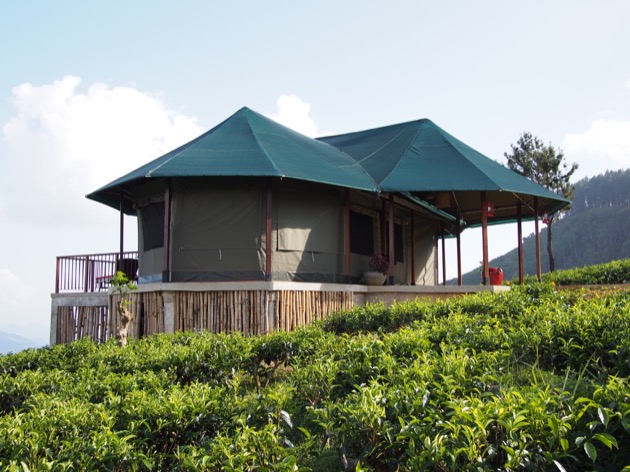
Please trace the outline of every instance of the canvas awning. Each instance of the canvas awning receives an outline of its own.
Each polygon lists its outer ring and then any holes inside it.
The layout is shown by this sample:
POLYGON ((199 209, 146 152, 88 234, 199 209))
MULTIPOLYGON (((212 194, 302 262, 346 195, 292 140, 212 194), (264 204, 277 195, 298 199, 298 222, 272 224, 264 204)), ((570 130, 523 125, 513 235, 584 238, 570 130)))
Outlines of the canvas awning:
POLYGON ((486 192, 486 199, 494 205, 494 215, 489 222, 494 223, 510 221, 516 217, 518 201, 522 204, 523 218, 534 218, 534 198, 538 199, 539 212, 553 213, 567 205, 569 201, 532 181, 510 170, 463 143, 427 119, 423 119, 384 127, 335 136, 324 137, 319 139, 350 155, 371 175, 383 192, 409 192, 454 215, 459 213, 470 227, 481 223, 480 192, 486 192))

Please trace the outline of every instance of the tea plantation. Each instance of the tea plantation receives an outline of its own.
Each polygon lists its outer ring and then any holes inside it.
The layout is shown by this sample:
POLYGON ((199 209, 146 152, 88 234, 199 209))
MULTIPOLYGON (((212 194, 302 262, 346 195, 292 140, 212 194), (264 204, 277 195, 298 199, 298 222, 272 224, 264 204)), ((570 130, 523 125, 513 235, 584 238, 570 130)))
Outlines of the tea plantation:
POLYGON ((630 470, 630 292, 626 286, 615 290, 563 290, 553 281, 513 287, 509 293, 468 296, 435 303, 419 302, 400 304, 388 310, 378 304, 331 316, 323 323, 294 332, 258 337, 188 333, 155 336, 131 342, 122 350, 113 341, 100 346, 88 341, 0 356, 0 468, 7 470, 221 470, 233 471, 453 470, 630 470))

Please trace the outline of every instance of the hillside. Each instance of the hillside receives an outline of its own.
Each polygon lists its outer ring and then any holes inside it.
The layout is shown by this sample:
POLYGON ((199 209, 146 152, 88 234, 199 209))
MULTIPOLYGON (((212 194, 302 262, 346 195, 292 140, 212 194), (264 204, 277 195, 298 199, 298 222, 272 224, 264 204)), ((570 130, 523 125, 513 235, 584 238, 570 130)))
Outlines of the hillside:
MULTIPOLYGON (((630 169, 618 171, 610 171, 592 178, 583 179, 575 184, 575 197, 571 210, 555 223, 553 229, 553 244, 557 269, 566 269, 591 265, 630 257, 630 169)), ((510 280, 518 277, 518 263, 516 248, 504 255, 490 261, 490 267, 501 267, 504 272, 504 280, 510 280)), ((523 246, 525 274, 535 275, 535 239, 533 234, 524 238, 523 246)), ((549 268, 547 253, 547 227, 542 223, 540 236, 541 244, 541 260, 543 272, 547 272, 549 268)), ((463 275, 463 284, 479 284, 480 277, 478 271, 472 271, 463 275)), ((457 283, 454 279, 449 284, 457 283)))
POLYGON ((41 347, 44 343, 31 340, 15 334, 6 332, 0 331, 0 354, 6 354, 12 352, 17 352, 29 348, 41 347))
MULTIPOLYGON (((295 332, 253 337, 202 332, 159 335, 131 341, 125 350, 118 348, 114 340, 99 346, 87 340, 0 357, 0 467, 4 470, 163 470, 292 471, 535 470, 622 470, 630 461, 630 292, 625 288, 596 292, 560 291, 550 283, 518 286, 503 294, 485 293, 435 302, 410 302, 387 309, 377 304, 332 315, 323 322, 295 332)), ((595 269, 590 276, 620 282, 630 273, 630 260, 595 269)))

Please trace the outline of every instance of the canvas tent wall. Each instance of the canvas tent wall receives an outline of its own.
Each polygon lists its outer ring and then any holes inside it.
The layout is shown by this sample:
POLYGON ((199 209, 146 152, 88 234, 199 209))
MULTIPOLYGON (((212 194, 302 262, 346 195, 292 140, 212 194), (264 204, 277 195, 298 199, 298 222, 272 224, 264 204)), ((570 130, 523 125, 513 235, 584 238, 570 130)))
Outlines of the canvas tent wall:
MULTIPOLYGON (((169 262, 170 270, 168 281, 182 281, 264 280, 266 255, 265 206, 266 180, 253 178, 180 178, 171 180, 171 206, 169 262)), ((345 226, 344 215, 344 188, 283 179, 273 182, 271 280, 322 282, 359 282, 372 254, 380 251, 385 243, 382 239, 382 199, 374 194, 356 191, 349 192, 352 214, 363 216, 363 224, 351 226, 355 241, 361 241, 358 248, 351 248, 351 272, 349 277, 345 274, 344 237, 345 226), (365 217, 369 220, 369 231, 365 226, 365 217)), ((394 211, 398 250, 395 267, 395 280, 399 283, 433 284, 435 280, 435 233, 438 223, 418 215, 412 219, 410 210, 397 207, 394 211), (412 265, 415 269, 415 280, 412 279, 412 265)), ((156 184, 135 189, 139 235, 140 283, 161 282, 164 260, 164 205, 164 187, 156 184)))

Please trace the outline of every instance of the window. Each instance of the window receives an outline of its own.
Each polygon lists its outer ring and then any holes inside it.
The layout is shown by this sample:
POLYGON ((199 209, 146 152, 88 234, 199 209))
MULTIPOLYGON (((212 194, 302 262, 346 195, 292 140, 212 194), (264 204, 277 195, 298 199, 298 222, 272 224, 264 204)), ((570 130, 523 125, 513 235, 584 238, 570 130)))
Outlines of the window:
POLYGON ((143 245, 143 251, 159 248, 164 246, 164 202, 153 203, 139 209, 142 227, 143 245))
POLYGON ((394 246, 395 262, 404 262, 404 254, 403 231, 403 226, 395 223, 394 228, 394 246))
POLYGON ((361 255, 372 256, 374 252, 374 224, 373 219, 371 216, 351 211, 350 214, 350 252, 361 255))

